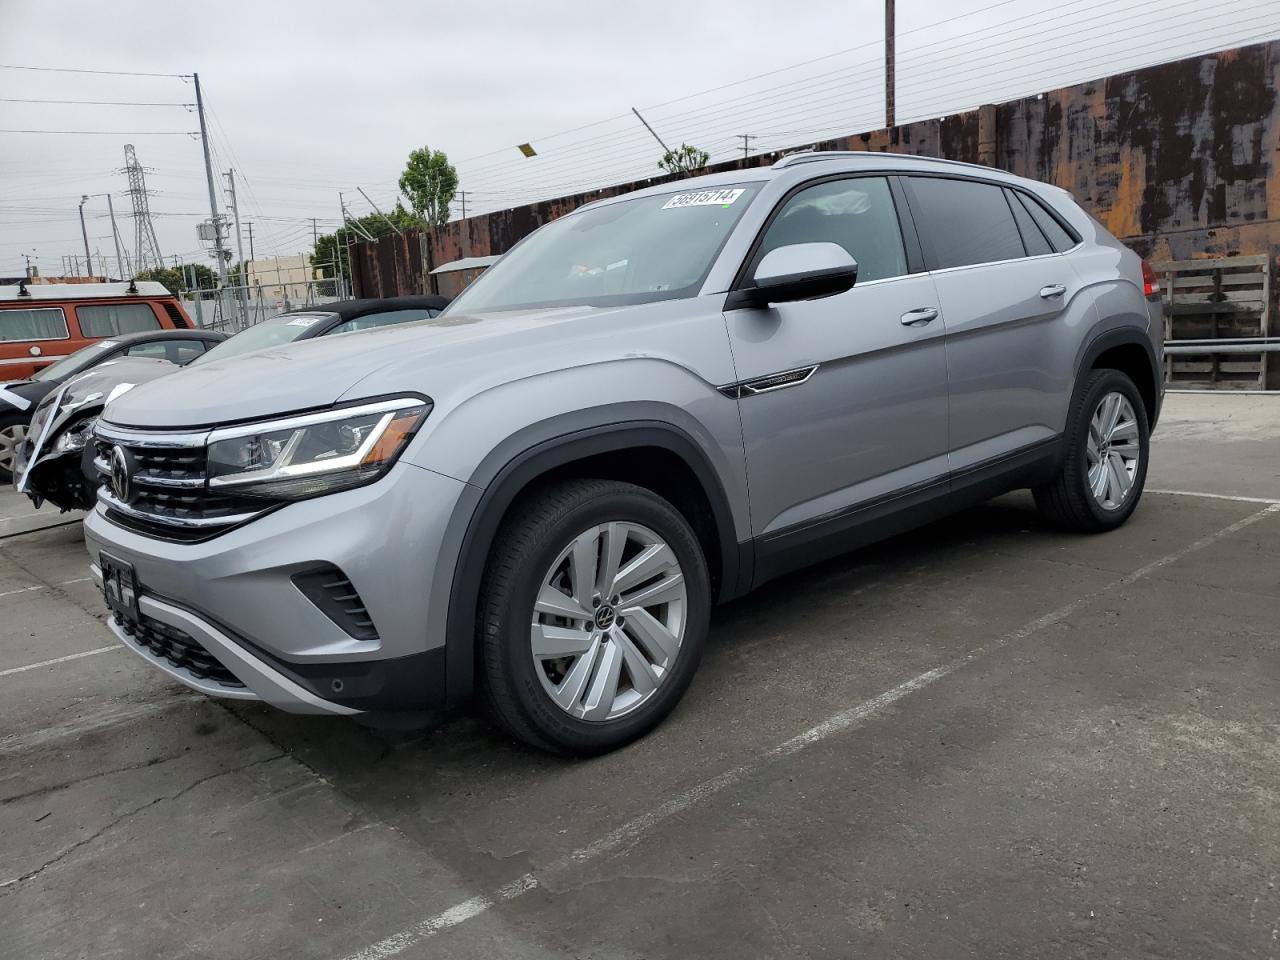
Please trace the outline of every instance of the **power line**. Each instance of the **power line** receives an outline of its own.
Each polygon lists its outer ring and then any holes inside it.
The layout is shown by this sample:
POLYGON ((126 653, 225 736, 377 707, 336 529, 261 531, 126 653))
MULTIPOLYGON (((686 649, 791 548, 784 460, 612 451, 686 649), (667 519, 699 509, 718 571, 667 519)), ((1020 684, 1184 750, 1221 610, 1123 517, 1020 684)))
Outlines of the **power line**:
POLYGON ((151 73, 146 72, 84 69, 22 65, 0 64, 0 69, 8 69, 34 71, 103 75, 130 76, 186 79, 191 75, 183 74, 151 73))
POLYGON ((125 131, 103 130, 50 130, 28 129, 0 129, 0 133, 21 134, 54 134, 87 135, 134 136, 144 136, 167 135, 195 137, 199 135, 198 132, 188 131, 125 131))
POLYGON ((96 100, 54 99, 12 98, 0 98, 0 102, 17 103, 48 104, 106 105, 115 106, 143 106, 154 107, 161 106, 194 107, 192 103, 172 102, 111 101, 96 100))

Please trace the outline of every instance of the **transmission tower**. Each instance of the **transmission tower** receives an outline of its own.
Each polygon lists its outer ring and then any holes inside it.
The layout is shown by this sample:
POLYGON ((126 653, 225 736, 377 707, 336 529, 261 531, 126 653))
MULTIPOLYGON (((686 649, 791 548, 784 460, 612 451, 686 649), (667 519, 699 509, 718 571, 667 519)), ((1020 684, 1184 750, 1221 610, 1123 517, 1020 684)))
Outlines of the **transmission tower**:
POLYGON ((129 191, 132 201, 136 235, 134 269, 139 271, 153 267, 163 267, 163 260, 149 212, 148 195, 145 183, 143 168, 137 159, 133 145, 124 145, 126 164, 125 171, 128 177, 129 191))

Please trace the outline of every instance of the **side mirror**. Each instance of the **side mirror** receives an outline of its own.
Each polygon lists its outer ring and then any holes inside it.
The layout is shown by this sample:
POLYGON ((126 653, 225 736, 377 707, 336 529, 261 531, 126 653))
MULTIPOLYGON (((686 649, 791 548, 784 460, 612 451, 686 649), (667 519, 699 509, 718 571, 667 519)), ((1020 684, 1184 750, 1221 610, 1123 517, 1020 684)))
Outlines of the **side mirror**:
POLYGON ((753 278, 754 286, 738 291, 747 305, 764 306, 770 304, 827 297, 848 291, 857 279, 858 265, 844 248, 832 242, 813 242, 785 245, 772 250, 760 261, 753 278))

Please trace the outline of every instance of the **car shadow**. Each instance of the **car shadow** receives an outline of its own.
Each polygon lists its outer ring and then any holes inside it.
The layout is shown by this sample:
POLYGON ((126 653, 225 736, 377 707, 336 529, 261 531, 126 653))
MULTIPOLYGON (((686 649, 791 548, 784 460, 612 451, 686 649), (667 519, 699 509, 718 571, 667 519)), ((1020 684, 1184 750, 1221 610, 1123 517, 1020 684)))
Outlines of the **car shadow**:
MULTIPOLYGON (((575 767, 580 761, 551 756, 527 747, 493 728, 471 707, 414 718, 407 729, 393 729, 383 718, 357 719, 291 715, 261 705, 224 702, 227 709, 284 750, 342 788, 364 796, 389 778, 403 790, 404 780, 395 771, 412 778, 419 789, 466 770, 471 777, 517 780, 575 767)), ((1062 537, 1042 523, 1028 494, 1015 493, 961 512, 928 525, 779 578, 713 612, 709 649, 717 652, 738 642, 763 620, 786 620, 786 610, 802 609, 833 590, 852 589, 869 576, 945 562, 946 556, 961 551, 969 555, 1013 534, 1035 533, 1048 537, 1062 537)))

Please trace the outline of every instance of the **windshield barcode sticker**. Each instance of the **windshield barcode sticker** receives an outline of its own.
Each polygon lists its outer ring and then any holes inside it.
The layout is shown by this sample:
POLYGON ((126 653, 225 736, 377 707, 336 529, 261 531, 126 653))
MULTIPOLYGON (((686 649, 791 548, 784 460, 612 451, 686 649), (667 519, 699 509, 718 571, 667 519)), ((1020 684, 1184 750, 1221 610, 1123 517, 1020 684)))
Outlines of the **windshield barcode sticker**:
POLYGON ((706 190, 675 195, 663 205, 662 209, 709 205, 727 206, 732 204, 745 192, 745 188, 733 188, 717 190, 706 190))

